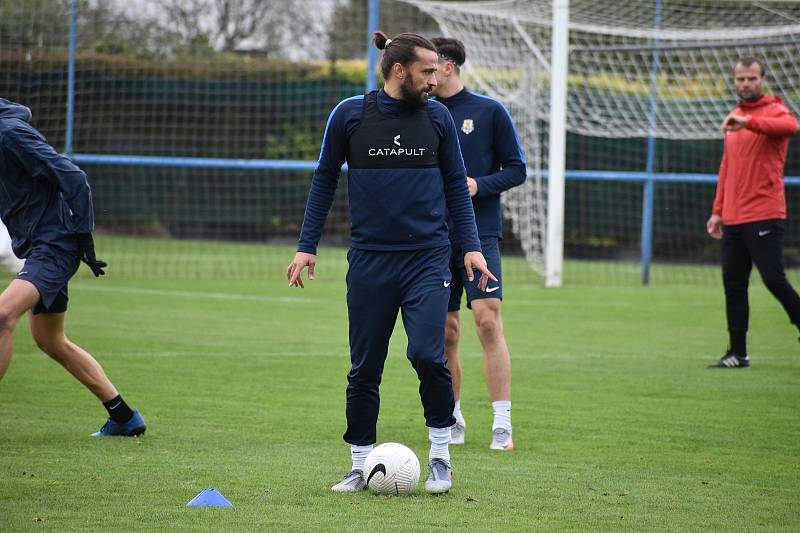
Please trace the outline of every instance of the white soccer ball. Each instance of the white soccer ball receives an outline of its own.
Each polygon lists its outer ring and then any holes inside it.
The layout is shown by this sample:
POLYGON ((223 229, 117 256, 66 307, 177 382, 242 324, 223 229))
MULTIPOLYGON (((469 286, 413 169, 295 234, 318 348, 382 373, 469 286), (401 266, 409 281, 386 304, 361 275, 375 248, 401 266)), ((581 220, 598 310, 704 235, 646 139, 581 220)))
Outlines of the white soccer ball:
POLYGON ((364 466, 363 475, 369 489, 375 494, 388 495, 399 495, 410 494, 416 490, 420 475, 420 464, 418 459, 411 449, 399 443, 389 442, 375 447, 366 458, 364 466))

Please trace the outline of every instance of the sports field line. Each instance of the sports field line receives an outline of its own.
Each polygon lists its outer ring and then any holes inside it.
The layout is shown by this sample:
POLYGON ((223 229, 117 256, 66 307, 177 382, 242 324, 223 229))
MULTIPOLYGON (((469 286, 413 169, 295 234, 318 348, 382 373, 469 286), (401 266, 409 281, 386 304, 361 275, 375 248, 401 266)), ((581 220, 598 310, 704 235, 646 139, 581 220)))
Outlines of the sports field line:
POLYGON ((76 289, 109 292, 124 293, 138 295, 144 295, 214 300, 246 301, 292 303, 319 303, 322 299, 300 297, 278 296, 259 295, 232 293, 159 289, 140 287, 124 287, 84 283, 79 282, 72 284, 76 289))
MULTIPOLYGON (((219 352, 198 352, 194 350, 176 351, 104 351, 102 356, 125 357, 147 357, 160 358, 164 357, 191 358, 204 357, 215 358, 220 357, 219 352)), ((348 353, 346 349, 344 351, 334 352, 317 352, 311 351, 279 352, 237 351, 237 357, 281 357, 348 357, 348 353)))

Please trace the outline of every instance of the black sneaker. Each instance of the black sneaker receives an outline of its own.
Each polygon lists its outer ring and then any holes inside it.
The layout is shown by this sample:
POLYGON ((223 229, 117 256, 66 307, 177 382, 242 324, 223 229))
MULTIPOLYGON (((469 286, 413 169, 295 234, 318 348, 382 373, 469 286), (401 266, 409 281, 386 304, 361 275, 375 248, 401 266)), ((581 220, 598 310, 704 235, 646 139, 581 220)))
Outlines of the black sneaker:
POLYGON ((737 368, 750 368, 750 361, 748 355, 743 358, 732 352, 728 351, 719 361, 718 363, 711 365, 707 368, 726 368, 730 369, 737 368))

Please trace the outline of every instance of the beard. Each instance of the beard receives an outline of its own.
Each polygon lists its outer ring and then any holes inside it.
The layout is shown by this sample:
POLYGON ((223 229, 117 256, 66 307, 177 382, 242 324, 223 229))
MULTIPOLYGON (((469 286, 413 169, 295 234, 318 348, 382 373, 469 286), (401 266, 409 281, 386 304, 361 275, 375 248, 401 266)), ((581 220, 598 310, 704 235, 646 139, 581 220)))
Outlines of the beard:
POLYGON ((764 91, 760 90, 756 90, 751 89, 747 90, 743 90, 737 91, 737 94, 742 101, 748 102, 752 102, 757 100, 762 97, 764 91))
POLYGON ((430 89, 428 85, 428 91, 423 91, 416 88, 413 84, 411 77, 405 79, 400 86, 401 98, 404 102, 413 108, 422 108, 427 104, 428 98, 427 93, 430 89))

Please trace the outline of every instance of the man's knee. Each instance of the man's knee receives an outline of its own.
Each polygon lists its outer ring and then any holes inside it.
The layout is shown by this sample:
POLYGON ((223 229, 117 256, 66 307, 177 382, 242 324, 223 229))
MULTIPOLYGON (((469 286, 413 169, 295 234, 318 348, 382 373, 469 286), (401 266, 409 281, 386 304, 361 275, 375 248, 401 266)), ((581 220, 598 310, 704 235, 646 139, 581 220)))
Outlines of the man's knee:
POLYGON ((479 335, 482 339, 491 340, 498 339, 502 333, 502 327, 500 321, 499 316, 487 316, 475 321, 479 335))
POLYGON ((57 360, 64 354, 67 348, 67 339, 62 335, 34 332, 33 337, 36 344, 39 349, 51 357, 57 360))
POLYGON ((12 332, 15 328, 18 321, 19 317, 13 313, 6 310, 0 310, 0 334, 4 334, 12 332))
POLYGON ((786 275, 774 274, 772 275, 764 276, 763 281, 768 290, 774 294, 780 293, 786 289, 788 282, 785 276, 786 275))
POLYGON ((460 321, 457 314, 452 313, 448 313, 445 328, 445 346, 449 348, 457 345, 460 338, 460 321))
POLYGON ((485 305, 477 305, 473 302, 473 310, 476 327, 480 338, 484 340, 493 340, 499 338, 502 334, 502 326, 499 305, 493 303, 485 305))
POLYGON ((749 282, 748 278, 742 278, 741 276, 729 275, 723 275, 723 285, 726 292, 732 294, 747 293, 749 282))

